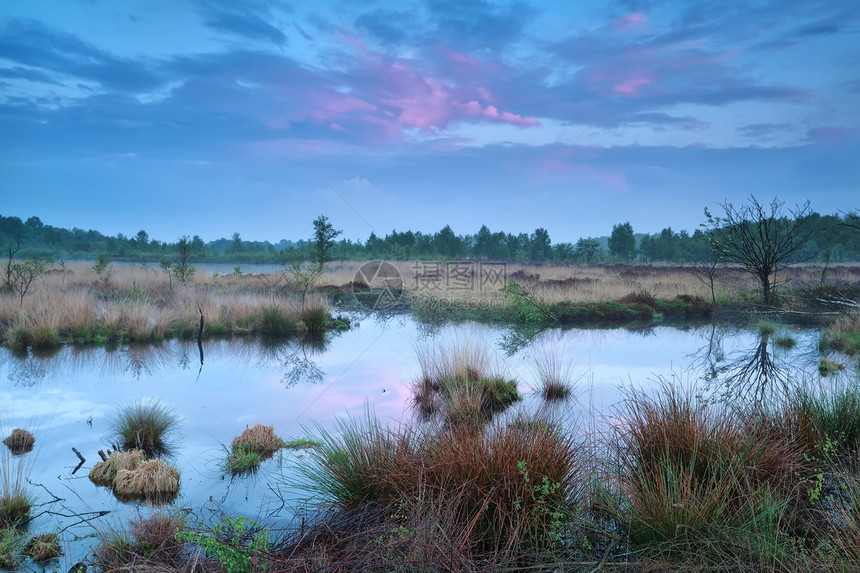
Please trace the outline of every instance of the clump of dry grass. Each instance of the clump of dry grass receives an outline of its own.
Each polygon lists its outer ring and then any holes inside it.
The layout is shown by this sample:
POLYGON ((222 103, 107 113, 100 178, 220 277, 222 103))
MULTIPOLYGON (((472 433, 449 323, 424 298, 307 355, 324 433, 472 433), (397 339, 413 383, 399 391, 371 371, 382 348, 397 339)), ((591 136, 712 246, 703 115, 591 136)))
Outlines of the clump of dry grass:
POLYGON ((154 459, 143 462, 134 469, 125 469, 119 470, 113 483, 113 490, 119 499, 139 499, 156 502, 164 502, 175 498, 178 493, 180 485, 180 475, 176 468, 158 459, 154 459))
POLYGON ((455 518, 461 533, 466 530, 469 543, 509 551, 527 548, 550 547, 559 541, 562 522, 580 495, 579 486, 584 483, 584 453, 580 445, 570 433, 555 431, 557 426, 546 420, 534 420, 532 424, 496 425, 480 428, 436 428, 420 431, 410 428, 384 429, 370 412, 365 421, 350 420, 342 423, 337 436, 321 430, 320 447, 310 451, 317 464, 300 468, 307 478, 306 487, 347 508, 379 506, 392 513, 418 500, 430 498, 450 504, 448 518, 455 518))
POLYGON ((112 487, 116 478, 118 473, 123 470, 133 470, 146 460, 143 450, 135 449, 128 451, 116 451, 111 454, 106 461, 96 463, 91 469, 89 473, 89 478, 96 486, 112 487))
POLYGON ((226 468, 234 475, 254 472, 259 466, 261 462, 271 458, 279 449, 286 447, 286 443, 274 433, 274 427, 260 424, 246 429, 232 441, 230 453, 226 461, 226 468))
POLYGON ((23 553, 37 562, 42 562, 62 556, 63 552, 56 533, 49 533, 33 536, 27 543, 23 553))
POLYGON ((232 443, 233 449, 240 446, 258 453, 262 456, 264 460, 273 456, 276 451, 286 446, 285 442, 275 434, 273 426, 269 426, 258 424, 250 428, 246 428, 241 435, 235 438, 232 443))
POLYGON ((3 442, 11 451, 15 455, 20 455, 32 451, 35 442, 35 438, 29 431, 19 428, 12 429, 11 435, 4 439, 3 442))
POLYGON ((139 514, 128 524, 128 530, 123 529, 103 528, 98 531, 100 540, 93 554, 95 566, 101 571, 121 571, 130 570, 160 572, 169 572, 190 571, 195 563, 191 561, 185 551, 183 542, 178 540, 177 534, 184 530, 186 524, 180 515, 161 511, 157 511, 145 517, 139 514))
POLYGON ((146 460, 143 450, 132 450, 127 452, 119 451, 113 452, 106 461, 95 464, 89 474, 89 479, 96 485, 110 487, 119 499, 140 499, 157 503, 169 502, 178 494, 180 479, 178 469, 158 459, 146 460))

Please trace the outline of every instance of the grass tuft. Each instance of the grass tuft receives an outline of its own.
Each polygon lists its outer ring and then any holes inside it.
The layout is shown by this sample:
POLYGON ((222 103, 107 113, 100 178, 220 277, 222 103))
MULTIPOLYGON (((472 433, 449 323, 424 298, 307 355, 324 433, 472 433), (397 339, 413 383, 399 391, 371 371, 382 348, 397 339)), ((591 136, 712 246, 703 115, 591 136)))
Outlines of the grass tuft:
POLYGON ((158 401, 151 402, 141 401, 140 402, 122 407, 111 421, 110 426, 113 433, 121 439, 124 450, 140 449, 150 456, 169 453, 169 439, 176 429, 179 422, 179 418, 172 409, 158 401))
POLYGON ((23 553, 39 563, 62 556, 63 552, 56 533, 49 533, 33 536, 27 543, 23 553))
POLYGON ((820 360, 817 368, 820 376, 825 377, 832 376, 845 369, 844 365, 828 357, 822 357, 820 360))
POLYGON ((553 351, 545 346, 536 350, 533 356, 533 367, 537 375, 540 385, 540 391, 546 401, 566 400, 572 392, 571 376, 573 367, 571 363, 565 360, 561 352, 553 351))
POLYGON ((254 472, 259 466, 261 462, 269 459, 280 449, 286 446, 285 442, 275 434, 273 426, 268 426, 260 424, 246 429, 232 441, 230 453, 226 461, 226 468, 233 475, 239 475, 254 472))
POLYGON ((31 452, 33 449, 35 441, 34 436, 29 431, 19 428, 15 428, 8 437, 3 440, 3 442, 10 450, 15 455, 19 455, 31 452))
POLYGON ((165 503, 173 500, 178 494, 180 483, 180 475, 176 468, 158 459, 153 459, 143 462, 135 468, 119 470, 113 484, 114 493, 120 500, 141 500, 158 503, 165 503))
POLYGON ((468 532, 469 543, 507 550, 553 546, 560 542, 562 525, 579 497, 580 473, 583 467, 583 451, 570 434, 556 431, 557 426, 541 419, 530 424, 446 429, 439 428, 420 432, 410 428, 384 429, 369 411, 364 420, 352 419, 339 422, 338 435, 319 429, 321 447, 310 451, 315 464, 300 468, 305 480, 304 486, 345 508, 379 506, 395 512, 421 499, 434 505, 434 500, 455 504, 447 509, 461 531, 468 532))

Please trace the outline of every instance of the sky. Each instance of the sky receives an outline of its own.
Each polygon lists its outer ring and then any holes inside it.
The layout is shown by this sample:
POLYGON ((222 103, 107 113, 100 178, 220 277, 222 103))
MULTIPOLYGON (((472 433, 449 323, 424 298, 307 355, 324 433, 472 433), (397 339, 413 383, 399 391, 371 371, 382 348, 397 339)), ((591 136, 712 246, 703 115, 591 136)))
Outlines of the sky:
POLYGON ((776 196, 790 207, 809 200, 813 210, 828 214, 860 208, 860 1, 764 0, 755 2, 622 0, 615 2, 560 1, 282 2, 199 0, 36 0, 0 3, 0 215, 39 218, 47 224, 135 235, 141 228, 160 241, 196 233, 208 241, 238 233, 247 241, 310 238, 313 219, 322 213, 351 240, 408 229, 432 234, 448 223, 457 234, 475 234, 481 226, 516 234, 546 227, 554 243, 610 234, 614 224, 629 221, 637 233, 699 228, 706 206, 719 213, 719 203, 743 204, 751 195, 768 202, 776 196))

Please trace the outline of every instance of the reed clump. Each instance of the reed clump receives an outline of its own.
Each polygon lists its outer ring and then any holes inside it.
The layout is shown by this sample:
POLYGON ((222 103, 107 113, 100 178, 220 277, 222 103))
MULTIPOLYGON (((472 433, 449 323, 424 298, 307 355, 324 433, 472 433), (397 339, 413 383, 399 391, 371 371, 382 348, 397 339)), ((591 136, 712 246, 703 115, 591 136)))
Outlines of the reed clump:
POLYGON ((241 435, 233 439, 230 453, 226 461, 226 468, 234 475, 249 473, 255 471, 263 461, 270 459, 278 450, 287 446, 285 442, 275 434, 273 426, 258 424, 244 430, 241 435))
POLYGON ((39 563, 53 559, 62 556, 63 552, 59 542, 57 533, 48 533, 34 536, 28 541, 24 549, 24 554, 39 563))
POLYGON ((112 431, 122 442, 122 447, 127 450, 136 449, 141 449, 149 455, 159 455, 170 452, 171 438, 176 431, 180 420, 177 414, 169 407, 159 401, 142 401, 122 407, 109 423, 112 431))
POLYGON ((421 369, 421 376, 414 386, 414 403, 424 415, 439 414, 447 423, 471 425, 484 423, 492 419, 493 415, 506 409, 521 398, 516 381, 506 378, 493 359, 489 347, 484 343, 481 333, 456 333, 448 338, 443 338, 435 344, 418 347, 416 351, 421 369))
POLYGON ((35 440, 34 436, 27 430, 19 428, 15 428, 8 437, 3 440, 4 443, 14 455, 19 455, 31 452, 34 446, 35 440))
POLYGON ((90 470, 89 479, 96 485, 111 488, 117 497, 122 500, 133 500, 138 499, 164 504, 177 496, 180 485, 180 475, 176 468, 158 459, 147 459, 143 450, 136 449, 129 451, 115 451, 108 457, 107 461, 99 462, 90 470))
MULTIPOLYGON (((696 398, 692 390, 664 384, 655 398, 636 393, 620 407, 616 432, 618 497, 613 500, 613 515, 622 523, 632 545, 652 557, 669 557, 674 560, 692 560, 703 566, 711 566, 727 558, 736 558, 739 552, 766 552, 778 550, 768 540, 788 540, 792 525, 798 525, 811 469, 802 445, 785 432, 761 419, 744 417, 721 405, 707 404, 696 398)), ((769 554, 753 559, 773 557, 769 554)))
POLYGON ((527 425, 492 425, 478 428, 458 426, 421 431, 408 428, 389 429, 381 427, 377 419, 369 412, 365 419, 342 422, 337 436, 320 429, 320 447, 310 451, 316 464, 302 468, 306 487, 345 508, 379 506, 394 511, 423 499, 433 505, 442 502, 448 504, 449 519, 456 517, 459 527, 469 532, 469 542, 478 546, 503 548, 509 550, 552 546, 560 541, 563 521, 575 508, 579 485, 584 482, 584 455, 580 444, 568 433, 555 431, 557 427, 545 421, 527 425))
POLYGON ((572 377, 573 365, 565 359, 561 351, 544 346, 535 350, 532 359, 533 368, 539 381, 539 390, 546 401, 555 401, 568 399, 573 389, 572 377))
POLYGON ((105 528, 99 530, 99 542, 94 551, 93 556, 94 564, 99 571, 121 571, 129 569, 152 571, 190 571, 190 566, 194 564, 186 553, 184 543, 178 539, 178 534, 186 529, 184 519, 178 514, 157 511, 147 516, 138 515, 129 522, 128 529, 105 528))

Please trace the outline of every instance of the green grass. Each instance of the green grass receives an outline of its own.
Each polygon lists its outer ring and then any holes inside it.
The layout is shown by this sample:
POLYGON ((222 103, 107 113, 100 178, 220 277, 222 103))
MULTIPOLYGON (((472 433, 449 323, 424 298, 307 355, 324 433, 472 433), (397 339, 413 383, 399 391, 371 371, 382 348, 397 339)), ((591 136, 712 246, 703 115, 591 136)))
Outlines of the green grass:
POLYGON ((141 401, 133 404, 121 407, 109 423, 112 433, 120 438, 124 449, 142 449, 148 456, 168 454, 170 450, 170 439, 176 431, 180 420, 177 414, 170 408, 159 401, 141 401))
POLYGON ((232 448, 225 462, 226 468, 232 475, 243 475, 256 472, 262 461, 261 455, 257 452, 240 445, 232 448))
POLYGON ((778 326, 777 324, 769 321, 760 321, 757 326, 761 334, 766 335, 770 335, 774 334, 777 330, 778 326))
POLYGON ((826 377, 834 375, 841 371, 845 368, 843 364, 839 363, 828 357, 822 357, 819 362, 817 368, 819 373, 822 377, 826 377))
POLYGON ((775 337, 774 341, 777 347, 786 349, 790 349, 796 346, 797 342, 795 338, 789 334, 785 333, 779 335, 775 337))
POLYGON ((4 495, 0 500, 0 527, 5 528, 14 528, 22 526, 29 521, 32 504, 31 500, 25 495, 16 495, 10 496, 4 495))
POLYGON ((0 568, 11 570, 15 570, 21 559, 21 555, 24 539, 24 537, 13 528, 0 528, 0 568))
POLYGON ((295 450, 299 450, 313 448, 317 448, 321 446, 320 442, 315 440, 303 437, 288 441, 285 444, 285 448, 295 450))

